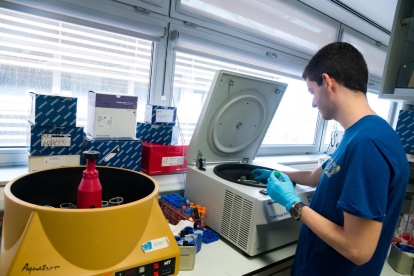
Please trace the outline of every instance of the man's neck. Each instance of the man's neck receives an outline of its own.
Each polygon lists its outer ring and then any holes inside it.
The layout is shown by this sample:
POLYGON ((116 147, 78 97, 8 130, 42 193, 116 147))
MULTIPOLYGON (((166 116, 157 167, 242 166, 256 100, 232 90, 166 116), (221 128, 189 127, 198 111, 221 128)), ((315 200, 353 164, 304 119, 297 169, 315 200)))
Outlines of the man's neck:
POLYGON ((366 96, 361 92, 354 92, 348 89, 347 93, 342 94, 342 96, 337 105, 338 107, 338 112, 335 117, 335 120, 337 120, 345 130, 354 124, 362 118, 368 115, 377 115, 370 107, 367 100, 366 96))

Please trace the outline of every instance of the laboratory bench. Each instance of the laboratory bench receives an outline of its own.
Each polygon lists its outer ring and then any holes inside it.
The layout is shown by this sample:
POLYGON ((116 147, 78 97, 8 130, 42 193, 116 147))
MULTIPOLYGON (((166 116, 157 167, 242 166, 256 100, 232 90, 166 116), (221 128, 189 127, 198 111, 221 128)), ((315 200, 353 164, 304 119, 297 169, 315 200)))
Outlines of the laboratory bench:
MULTIPOLYGON (((195 268, 191 271, 180 271, 179 276, 209 276, 213 275, 218 276, 266 276, 264 275, 281 276, 290 275, 289 268, 292 264, 297 244, 295 243, 263 253, 253 257, 247 256, 239 249, 225 240, 220 238, 220 240, 209 244, 203 244, 200 252, 196 254, 195 268)), ((382 271, 381 276, 399 276, 404 275, 394 271, 386 260, 382 271)))
MULTIPOLYGON (((246 255, 239 249, 222 238, 217 241, 209 244, 203 244, 200 252, 196 256, 195 269, 190 271, 180 271, 178 276, 230 276, 263 276, 267 275, 278 276, 282 276, 290 275, 289 268, 293 264, 293 259, 296 249, 296 243, 292 244, 252 257, 246 255)), ((404 275, 394 271, 392 267, 386 261, 380 276, 399 276, 404 275)), ((0 248, 1 246, 1 238, 0 240, 0 248)))
MULTIPOLYGON (((209 244, 203 244, 201 251, 196 256, 195 268, 191 271, 180 271, 179 276, 195 275, 199 276, 224 275, 229 276, 252 275, 268 275, 281 276, 289 275, 289 268, 292 264, 296 248, 296 243, 291 244, 251 257, 245 254, 240 249, 223 239, 217 241, 209 244)), ((262 156, 255 159, 265 165, 270 166, 277 163, 296 169, 311 169, 317 166, 318 158, 327 155, 321 154, 315 154, 311 155, 271 156, 262 156)), ((165 192, 183 190, 186 177, 186 173, 176 173, 178 174, 161 175, 151 176, 159 183, 160 193, 165 192)), ((27 166, 16 166, 14 167, 4 167, 0 168, 0 186, 4 186, 7 182, 24 174, 27 173, 27 166)), ((403 275, 396 272, 385 262, 381 276, 403 275)), ((3 189, 0 187, 0 210, 3 210, 3 189)))

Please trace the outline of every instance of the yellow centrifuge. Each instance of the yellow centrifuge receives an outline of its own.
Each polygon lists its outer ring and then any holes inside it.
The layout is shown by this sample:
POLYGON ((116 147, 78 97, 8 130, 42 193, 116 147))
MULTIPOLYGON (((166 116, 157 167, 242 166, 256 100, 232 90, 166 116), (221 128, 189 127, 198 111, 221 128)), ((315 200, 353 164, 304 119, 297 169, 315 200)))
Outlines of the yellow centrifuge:
POLYGON ((102 188, 102 200, 108 200, 115 197, 123 197, 123 205, 92 209, 63 209, 59 207, 62 203, 77 203, 77 189, 82 177, 82 173, 85 168, 79 166, 53 169, 27 174, 7 184, 5 188, 5 208, 0 264, 0 275, 62 275, 78 276, 82 275, 111 276, 156 276, 175 275, 179 273, 180 251, 158 204, 159 186, 155 180, 143 174, 128 170, 108 167, 97 167, 102 188))

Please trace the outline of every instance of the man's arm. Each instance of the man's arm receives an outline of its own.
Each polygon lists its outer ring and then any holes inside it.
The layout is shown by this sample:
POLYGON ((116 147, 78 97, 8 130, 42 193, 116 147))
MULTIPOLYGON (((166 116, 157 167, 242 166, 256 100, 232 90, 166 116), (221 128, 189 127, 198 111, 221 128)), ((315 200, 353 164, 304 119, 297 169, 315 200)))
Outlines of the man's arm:
POLYGON ((369 261, 373 255, 377 246, 383 223, 370 219, 360 218, 344 212, 344 226, 342 227, 330 221, 317 213, 310 208, 306 206, 301 210, 301 220, 320 238, 346 258, 348 259, 357 265, 361 265, 369 261))
POLYGON ((282 171, 287 175, 288 175, 291 180, 299 184, 314 187, 316 187, 320 179, 323 172, 323 170, 321 166, 319 167, 313 171, 290 171, 292 172, 286 171, 282 171))
MULTIPOLYGON (((357 265, 361 265, 369 261, 374 253, 377 246, 382 227, 382 223, 372 219, 362 218, 343 212, 344 216, 344 222, 343 227, 336 224, 320 215, 310 208, 306 206, 301 210, 301 220, 320 238, 342 255, 357 265)), ((287 211, 296 203, 302 200, 296 194, 293 185, 285 185, 291 181, 288 176, 281 172, 283 183, 272 174, 268 178, 267 191, 270 197, 276 202, 285 207, 287 211)), ((380 213, 384 214, 385 210, 380 213)), ((375 215, 371 217, 379 217, 375 215)))

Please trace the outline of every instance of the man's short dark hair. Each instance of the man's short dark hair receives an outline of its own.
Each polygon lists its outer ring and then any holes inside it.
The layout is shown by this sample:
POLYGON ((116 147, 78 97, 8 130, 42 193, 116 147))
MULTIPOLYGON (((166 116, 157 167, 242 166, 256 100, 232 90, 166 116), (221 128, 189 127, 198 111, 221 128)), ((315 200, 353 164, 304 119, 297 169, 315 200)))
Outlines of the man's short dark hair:
POLYGON ((342 42, 335 42, 325 46, 314 55, 307 65, 302 75, 303 79, 308 79, 311 81, 316 81, 319 86, 321 86, 323 82, 322 74, 325 73, 336 80, 340 84, 351 90, 363 92, 365 95, 367 92, 368 72, 367 65, 362 55, 355 47, 350 44, 342 42))

